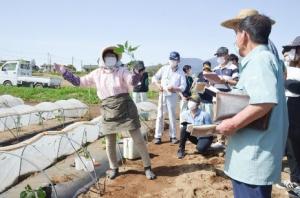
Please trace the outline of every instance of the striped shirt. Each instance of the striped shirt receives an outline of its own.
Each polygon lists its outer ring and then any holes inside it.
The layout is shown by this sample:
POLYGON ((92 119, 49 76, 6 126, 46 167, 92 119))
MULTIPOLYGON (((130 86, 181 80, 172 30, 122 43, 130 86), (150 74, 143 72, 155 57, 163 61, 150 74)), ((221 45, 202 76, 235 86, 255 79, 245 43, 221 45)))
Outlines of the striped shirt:
MULTIPOLYGON (((223 66, 219 65, 213 69, 213 73, 214 72, 222 78, 226 80, 238 80, 239 76, 239 74, 238 67, 235 65, 229 62, 228 64, 222 67, 223 66)), ((230 87, 226 84, 217 84, 213 86, 223 91, 229 91, 230 89, 230 87)))
POLYGON ((220 65, 214 68, 213 71, 221 77, 225 79, 226 80, 237 80, 239 78, 239 74, 238 67, 235 65, 231 63, 229 63, 223 67, 220 65))

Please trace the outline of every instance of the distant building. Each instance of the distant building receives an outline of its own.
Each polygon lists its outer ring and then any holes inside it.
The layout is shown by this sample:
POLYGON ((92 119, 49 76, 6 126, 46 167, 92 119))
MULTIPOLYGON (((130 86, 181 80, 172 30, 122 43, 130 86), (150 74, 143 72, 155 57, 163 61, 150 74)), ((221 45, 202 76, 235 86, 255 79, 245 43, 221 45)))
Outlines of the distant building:
POLYGON ((40 70, 43 72, 53 72, 54 70, 54 69, 53 65, 44 64, 40 66, 40 70))
POLYGON ((89 72, 94 70, 100 67, 98 66, 100 65, 84 65, 83 67, 82 65, 82 70, 86 72, 89 72))

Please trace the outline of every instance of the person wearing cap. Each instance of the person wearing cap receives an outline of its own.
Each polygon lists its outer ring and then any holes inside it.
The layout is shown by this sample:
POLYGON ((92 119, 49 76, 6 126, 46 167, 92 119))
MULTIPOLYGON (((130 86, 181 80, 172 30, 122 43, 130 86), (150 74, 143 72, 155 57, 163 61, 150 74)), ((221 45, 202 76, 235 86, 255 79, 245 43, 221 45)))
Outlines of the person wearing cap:
POLYGON ((144 102, 147 101, 147 93, 149 89, 149 83, 148 74, 145 70, 144 62, 142 61, 135 61, 134 66, 135 64, 135 67, 139 72, 142 75, 140 81, 133 89, 132 98, 133 96, 133 101, 136 103, 140 102, 144 102))
POLYGON ((230 54, 229 56, 229 60, 230 62, 238 67, 239 67, 239 60, 238 56, 234 54, 230 54))
POLYGON ((232 179, 234 198, 241 198, 249 197, 264 198, 271 197, 272 185, 280 181, 282 162, 281 164, 286 142, 288 127, 288 119, 287 108, 284 90, 284 76, 281 64, 275 55, 268 49, 268 42, 272 27, 272 21, 264 15, 256 14, 242 19, 235 28, 236 34, 236 44, 238 48, 239 55, 244 58, 241 62, 239 81, 235 87, 249 96, 249 104, 241 111, 231 118, 225 119, 217 126, 216 130, 220 133, 229 136, 226 152, 224 170, 225 174, 232 179), (267 129, 264 130, 248 127, 250 123, 266 115, 270 115, 267 129))
POLYGON ((238 71, 238 67, 230 62, 229 59, 229 52, 227 48, 225 47, 220 47, 215 54, 216 58, 217 56, 217 61, 219 65, 214 68, 213 71, 214 72, 219 76, 223 83, 224 84, 215 84, 214 86, 221 91, 227 92, 231 90, 231 88, 229 87, 236 85, 239 75, 238 71))
MULTIPOLYGON (((198 93, 200 97, 201 101, 201 108, 205 111, 210 114, 211 118, 213 115, 213 97, 214 93, 210 93, 212 92, 208 89, 204 89, 204 92, 200 93, 198 93)), ((212 72, 211 66, 211 62, 207 61, 205 61, 202 66, 202 70, 197 76, 197 82, 200 83, 204 83, 208 84, 205 86, 208 87, 209 86, 209 82, 208 80, 204 78, 203 73, 207 73, 212 72)))
POLYGON ((188 101, 188 110, 184 111, 181 113, 182 119, 181 126, 182 124, 180 135, 179 149, 177 153, 177 157, 180 159, 184 158, 185 154, 185 149, 186 141, 188 140, 192 143, 196 145, 196 147, 197 151, 201 154, 205 154, 212 143, 213 140, 213 136, 199 137, 191 136, 189 132, 187 132, 187 124, 194 124, 192 125, 198 126, 212 124, 211 118, 210 114, 204 111, 200 108, 199 107, 201 100, 199 96, 197 95, 193 95, 188 101))
POLYGON ((121 54, 115 53, 116 46, 112 46, 104 49, 101 55, 101 61, 99 64, 99 68, 82 77, 78 77, 67 70, 61 65, 55 64, 56 71, 60 72, 66 80, 77 86, 96 86, 98 96, 101 101, 101 132, 104 133, 106 142, 106 150, 110 167, 110 170, 106 173, 110 179, 115 179, 119 174, 116 147, 116 133, 122 131, 128 131, 133 140, 135 145, 141 156, 143 163, 146 177, 151 180, 157 178, 151 169, 151 164, 149 154, 144 139, 141 134, 140 129, 141 126, 136 105, 134 103, 129 95, 130 88, 138 83, 141 76, 137 69, 134 69, 132 73, 128 71, 126 67, 120 67, 121 63, 121 54))
POLYGON ((300 36, 297 36, 291 44, 283 46, 283 53, 286 65, 287 75, 285 83, 286 87, 287 104, 288 108, 289 128, 286 150, 286 153, 290 170, 290 181, 283 181, 282 183, 285 187, 290 188, 299 188, 300 182, 300 126, 299 122, 300 112, 300 36))
POLYGON ((154 144, 161 144, 161 138, 163 130, 163 114, 167 110, 170 123, 169 132, 170 142, 174 144, 178 143, 176 136, 176 106, 178 98, 177 93, 185 91, 186 85, 186 79, 184 74, 182 70, 180 70, 178 65, 180 61, 180 57, 179 53, 174 51, 170 53, 169 60, 169 64, 164 66, 160 68, 154 76, 153 75, 152 82, 160 89, 158 110, 156 122, 155 135, 154 144))
MULTIPOLYGON (((192 71, 192 67, 189 65, 184 65, 183 67, 183 71, 185 75, 186 79, 186 87, 184 91, 182 92, 178 92, 180 96, 181 100, 180 101, 180 113, 186 110, 187 110, 187 105, 189 97, 191 97, 192 93, 191 94, 191 89, 193 85, 193 81, 194 81, 192 77, 191 78, 192 71)), ((180 119, 181 121, 181 117, 180 115, 180 119)))

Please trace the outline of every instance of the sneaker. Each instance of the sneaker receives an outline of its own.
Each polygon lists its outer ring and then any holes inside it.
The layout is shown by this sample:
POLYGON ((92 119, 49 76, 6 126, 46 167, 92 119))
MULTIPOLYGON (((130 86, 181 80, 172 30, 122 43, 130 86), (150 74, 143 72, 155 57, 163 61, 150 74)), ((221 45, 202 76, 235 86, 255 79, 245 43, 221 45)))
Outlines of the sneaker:
POLYGON ((299 184, 294 182, 292 182, 288 180, 283 180, 283 181, 277 184, 276 187, 280 188, 284 188, 288 190, 292 190, 298 187, 299 188, 300 188, 299 184))
POLYGON ((224 149, 227 147, 225 145, 219 142, 214 142, 216 143, 212 143, 210 147, 214 149, 224 149))
POLYGON ((107 177, 111 180, 115 179, 119 174, 119 169, 118 168, 116 169, 111 169, 106 172, 107 177))
POLYGON ((185 151, 183 149, 179 149, 177 153, 177 154, 178 159, 180 159, 184 158, 185 154, 185 151))
POLYGON ((157 145, 162 143, 161 140, 161 138, 155 138, 154 140, 154 144, 158 144, 157 145))
POLYGON ((147 179, 151 180, 156 179, 156 176, 151 169, 151 167, 147 167, 146 169, 145 167, 145 175, 147 179))
POLYGON ((300 187, 299 186, 295 188, 289 191, 288 190, 289 198, 300 198, 300 187))
POLYGON ((178 144, 180 142, 176 139, 178 138, 170 138, 170 142, 173 144, 178 144))

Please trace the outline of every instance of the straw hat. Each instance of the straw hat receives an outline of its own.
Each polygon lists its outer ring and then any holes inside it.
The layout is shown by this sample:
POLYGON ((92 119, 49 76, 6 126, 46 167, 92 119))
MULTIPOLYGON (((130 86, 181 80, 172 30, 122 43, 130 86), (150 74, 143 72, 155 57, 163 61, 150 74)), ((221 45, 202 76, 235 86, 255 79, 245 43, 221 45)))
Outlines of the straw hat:
MULTIPOLYGON (((232 29, 234 29, 241 20, 249 16, 251 16, 259 14, 259 12, 257 10, 253 9, 242 9, 236 17, 232 19, 227 20, 221 23, 221 26, 232 29)), ((275 25, 275 21, 271 19, 272 26, 274 23, 275 25)))
POLYGON ((119 61, 120 61, 122 57, 122 54, 118 54, 113 51, 118 47, 114 46, 109 46, 105 48, 102 50, 102 60, 104 57, 103 56, 107 51, 111 51, 115 54, 117 55, 118 62, 119 61))
POLYGON ((198 104, 202 103, 201 102, 201 98, 200 97, 197 93, 193 93, 191 97, 188 99, 195 102, 198 104))

